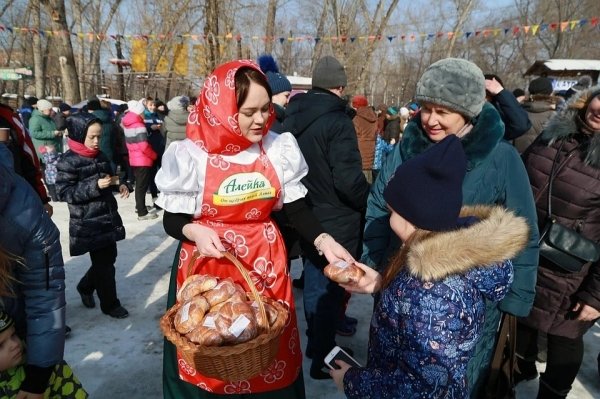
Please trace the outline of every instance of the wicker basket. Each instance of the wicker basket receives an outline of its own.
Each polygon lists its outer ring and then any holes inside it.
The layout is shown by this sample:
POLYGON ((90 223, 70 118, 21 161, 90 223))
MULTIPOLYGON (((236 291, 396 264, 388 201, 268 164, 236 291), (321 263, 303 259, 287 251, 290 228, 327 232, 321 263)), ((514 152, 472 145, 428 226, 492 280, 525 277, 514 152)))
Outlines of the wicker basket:
MULTIPOLYGON (((243 266, 234 256, 227 252, 223 252, 224 256, 235 265, 250 288, 253 296, 259 307, 262 317, 262 321, 266 321, 266 326, 262 325, 262 330, 266 331, 250 341, 234 345, 213 347, 199 345, 190 341, 176 330, 174 326, 174 316, 182 304, 176 304, 170 308, 160 320, 160 327, 165 337, 176 346, 185 361, 203 375, 225 381, 236 381, 248 379, 259 374, 268 368, 275 358, 277 353, 281 334, 286 324, 289 312, 282 304, 269 298, 259 295, 247 271, 243 266), (263 302, 267 302, 278 310, 278 317, 273 326, 269 327, 268 318, 265 312, 263 302)), ((188 267, 189 273, 195 268, 188 267)), ((196 259, 191 259, 193 264, 196 259)))

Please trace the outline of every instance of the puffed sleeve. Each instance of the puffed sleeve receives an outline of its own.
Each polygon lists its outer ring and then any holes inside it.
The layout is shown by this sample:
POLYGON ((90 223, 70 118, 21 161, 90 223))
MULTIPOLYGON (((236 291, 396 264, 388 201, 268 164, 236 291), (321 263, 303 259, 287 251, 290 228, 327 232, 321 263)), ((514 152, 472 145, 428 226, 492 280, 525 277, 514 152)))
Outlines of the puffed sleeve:
POLYGON ((206 156, 188 140, 174 142, 168 147, 163 156, 161 169, 156 174, 155 182, 160 194, 156 203, 165 210, 172 213, 182 213, 196 215, 200 214, 201 205, 204 183, 204 176, 206 168, 206 156))
POLYGON ((284 133, 275 136, 273 148, 274 152, 272 159, 276 159, 280 160, 280 164, 278 168, 278 173, 280 173, 284 191, 283 203, 290 203, 306 196, 308 190, 300 181, 308 174, 308 167, 295 138, 291 133, 284 133))

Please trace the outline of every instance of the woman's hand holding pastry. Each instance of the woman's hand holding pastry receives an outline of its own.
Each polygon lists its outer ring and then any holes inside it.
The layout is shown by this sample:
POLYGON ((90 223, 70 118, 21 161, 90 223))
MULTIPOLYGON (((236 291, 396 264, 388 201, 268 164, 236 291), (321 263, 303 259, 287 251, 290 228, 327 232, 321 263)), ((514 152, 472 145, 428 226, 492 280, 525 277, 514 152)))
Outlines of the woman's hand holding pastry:
POLYGON ((195 242, 199 255, 205 257, 211 257, 220 258, 224 255, 220 253, 225 250, 220 238, 216 232, 212 229, 195 223, 189 223, 183 227, 183 234, 190 240, 195 242))
POLYGON ((320 254, 325 256, 329 263, 334 263, 341 260, 349 263, 353 263, 354 259, 351 254, 330 235, 326 233, 323 233, 315 239, 314 244, 317 250, 320 254))
POLYGON ((364 294, 374 293, 380 291, 382 283, 382 278, 380 274, 375 270, 361 263, 355 262, 354 265, 360 268, 364 271, 364 275, 355 283, 341 284, 339 285, 348 291, 358 293, 366 293, 364 294))

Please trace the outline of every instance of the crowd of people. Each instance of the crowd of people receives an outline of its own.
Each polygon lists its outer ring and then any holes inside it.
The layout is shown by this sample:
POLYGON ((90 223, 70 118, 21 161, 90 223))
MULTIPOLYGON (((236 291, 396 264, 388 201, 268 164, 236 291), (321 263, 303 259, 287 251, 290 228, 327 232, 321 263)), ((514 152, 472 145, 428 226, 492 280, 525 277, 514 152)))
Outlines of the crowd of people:
MULTIPOLYGON (((464 59, 446 58, 431 64, 420 77, 413 97, 403 104, 373 106, 364 93, 347 93, 348 79, 343 65, 333 56, 320 57, 312 70, 312 89, 292 96, 292 86, 270 55, 257 61, 241 60, 221 64, 206 78, 198 99, 177 95, 166 103, 149 97, 115 106, 95 96, 77 113, 64 103, 55 108, 48 100, 29 97, 18 112, 0 104, 0 128, 9 133, 0 139, 0 372, 0 389, 18 398, 41 398, 68 366, 62 361, 66 335, 64 269, 58 230, 52 220, 52 200, 69 204, 69 250, 72 257, 89 253, 91 266, 75 287, 85 308, 95 308, 97 295, 101 312, 116 319, 130 315, 118 298, 115 276, 118 242, 127 236, 114 195, 127 199, 132 191, 139 223, 162 216, 165 232, 180 241, 173 261, 167 306, 173 306, 186 276, 196 273, 231 279, 249 291, 246 281, 225 263, 224 250, 233 254, 248 271, 261 294, 285 305, 291 315, 282 333, 274 366, 244 382, 244 395, 233 393, 229 382, 203 375, 185 360, 174 345, 165 339, 163 366, 164 398, 214 398, 223 396, 251 398, 305 398, 302 361, 310 361, 309 379, 331 379, 348 398, 483 398, 502 314, 517 316, 517 383, 539 377, 538 399, 566 399, 583 361, 583 336, 600 316, 600 262, 597 257, 567 266, 539 249, 553 223, 596 246, 600 238, 600 149, 600 88, 584 77, 563 96, 558 96, 548 76, 533 79, 526 90, 507 91, 501 78, 464 59), (357 368, 339 360, 331 371, 325 361, 338 335, 353 336, 357 320, 345 315, 351 294, 374 296, 366 365, 357 368), (324 276, 325 265, 341 262, 355 264, 364 274, 354 283, 339 284, 324 276), (302 288, 307 331, 298 331, 293 286, 302 288), (303 280, 291 284, 290 259, 302 255, 303 280), (545 349, 546 370, 540 377, 535 363, 545 349), (540 334, 547 336, 547 349, 537 347, 540 334), (307 347, 300 348, 300 334, 307 335, 307 347)), ((88 395, 75 378, 79 398, 88 395)))

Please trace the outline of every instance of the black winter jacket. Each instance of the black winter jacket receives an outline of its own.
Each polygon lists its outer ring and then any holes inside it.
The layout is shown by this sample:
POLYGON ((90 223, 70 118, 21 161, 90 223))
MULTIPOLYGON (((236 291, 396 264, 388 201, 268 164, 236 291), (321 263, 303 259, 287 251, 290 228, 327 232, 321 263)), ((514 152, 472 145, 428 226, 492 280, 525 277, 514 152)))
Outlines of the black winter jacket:
POLYGON ((103 189, 98 188, 98 179, 107 175, 115 175, 108 159, 101 151, 96 158, 85 157, 68 150, 60 159, 57 165, 56 192, 59 200, 67 202, 70 213, 69 231, 71 256, 81 255, 93 250, 100 249, 125 238, 125 231, 111 187, 103 189))
MULTIPOLYGON (((346 102, 328 91, 317 89, 312 89, 306 93, 294 96, 286 108, 286 117, 283 124, 284 130, 293 133, 309 167, 309 173, 302 181, 308 190, 307 201, 311 209, 326 231, 330 234, 352 254, 357 256, 361 234, 361 215, 366 208, 366 202, 369 191, 369 186, 362 172, 362 163, 352 117, 348 114, 346 102)), ((325 259, 317 255, 311 242, 303 246, 304 252, 315 265, 324 266, 325 259)))
POLYGON ((505 129, 504 140, 512 140, 526 133, 532 126, 527 113, 516 99, 513 94, 504 89, 494 97, 491 102, 500 114, 501 118, 505 125, 505 129))

